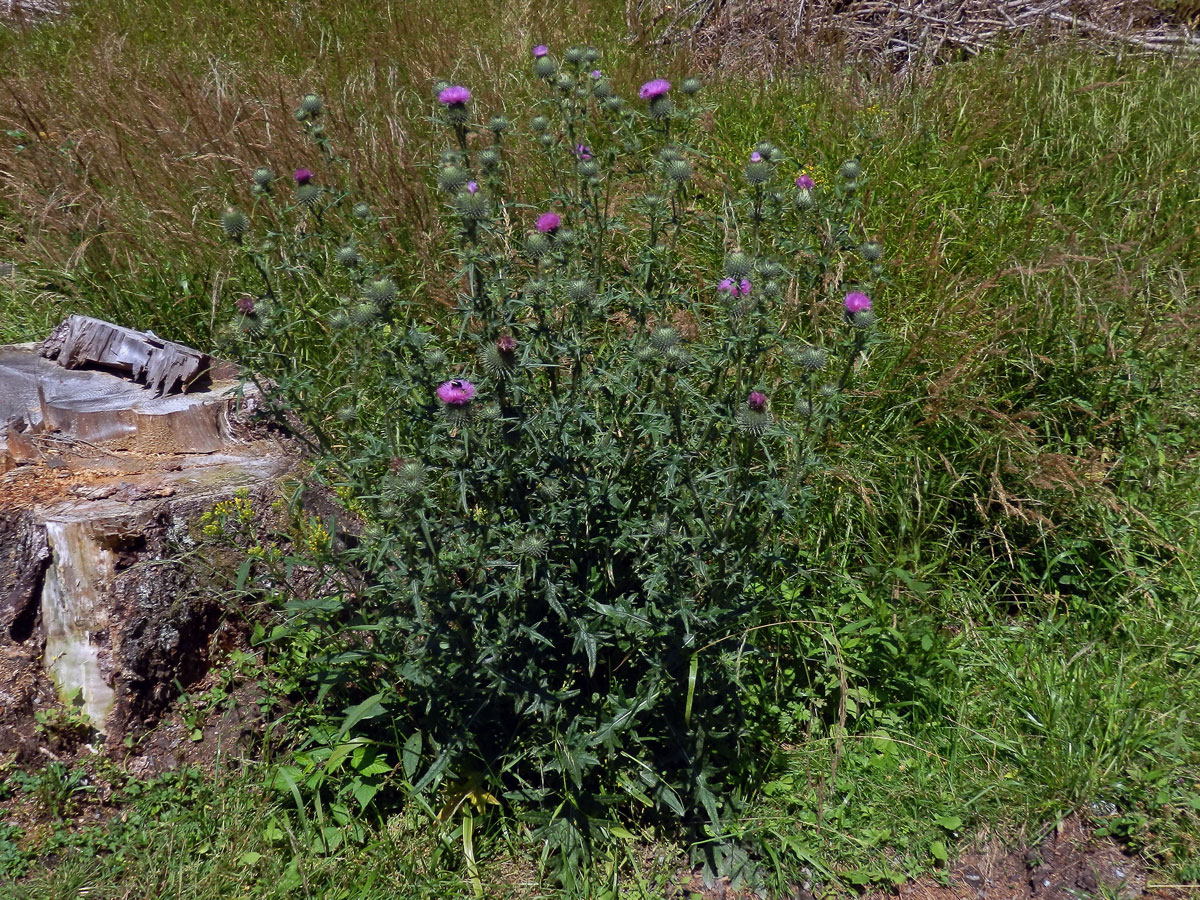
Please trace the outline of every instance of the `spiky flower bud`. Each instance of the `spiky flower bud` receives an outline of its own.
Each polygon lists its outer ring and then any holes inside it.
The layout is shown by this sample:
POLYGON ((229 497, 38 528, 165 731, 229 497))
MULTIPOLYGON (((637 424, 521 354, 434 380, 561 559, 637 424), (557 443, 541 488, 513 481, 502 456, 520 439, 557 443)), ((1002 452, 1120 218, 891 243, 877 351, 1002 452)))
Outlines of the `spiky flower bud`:
POLYGON ((678 184, 683 184, 690 180, 692 172, 691 168, 687 161, 683 159, 673 159, 666 163, 665 172, 667 179, 673 183, 678 184))
POLYGON ((352 210, 352 214, 356 219, 363 220, 369 219, 371 215, 371 209, 368 203, 360 202, 353 206, 352 210))
POLYGON ((557 66, 553 59, 548 55, 543 55, 535 58, 533 68, 534 73, 538 78, 549 79, 554 77, 557 72, 557 66))
POLYGON ((770 179, 772 172, 771 165, 764 160, 760 159, 749 162, 745 169, 744 176, 748 184, 752 186, 757 186, 765 183, 770 179))
POLYGON ((650 522, 650 533, 653 537, 661 539, 670 536, 671 532, 671 526, 669 517, 665 515, 655 515, 650 522))
POLYGON ((426 467, 418 462, 408 462, 401 465, 395 474, 395 484, 401 492, 411 495, 418 493, 426 484, 428 473, 426 467))
POLYGON ((857 160, 851 159, 844 162, 841 166, 839 172, 842 178, 848 181, 853 181, 858 179, 862 175, 862 170, 861 166, 857 160))
POLYGON ((593 286, 589 281, 581 279, 570 280, 566 286, 567 297, 572 301, 578 303, 586 302, 593 296, 594 292, 593 286))
POLYGON ((873 241, 869 241, 864 243, 859 247, 859 251, 863 258, 868 261, 873 262, 880 260, 883 255, 883 247, 878 243, 873 241))
POLYGON ((754 152, 760 154, 764 162, 773 163, 779 162, 782 158, 782 152, 772 143, 768 141, 762 141, 755 145, 754 152))
POLYGON ((595 81, 592 88, 592 92, 596 98, 603 101, 613 97, 613 92, 611 84, 607 79, 602 78, 595 81))
POLYGON ((554 136, 549 133, 545 133, 538 136, 538 142, 544 147, 549 148, 554 145, 555 140, 554 136))
POLYGON ((349 311, 349 316, 352 323, 357 326, 364 327, 374 323, 380 312, 378 305, 370 300, 364 300, 355 304, 349 311))
POLYGON ((488 124, 488 128, 498 137, 511 129, 511 123, 509 119, 501 115, 497 115, 490 118, 488 124))
POLYGON ((570 75, 563 73, 558 76, 555 83, 559 90, 565 93, 570 91, 575 85, 575 81, 570 75))
POLYGON ((536 134, 540 134, 546 132, 549 127, 549 122, 546 117, 539 115, 530 120, 530 129, 536 134))
POLYGON ((310 118, 320 115, 323 109, 323 101, 317 94, 309 93, 304 96, 300 103, 300 107, 310 118))
POLYGON ((735 251, 728 256, 725 261, 725 273, 732 279, 739 279, 748 277, 753 269, 753 261, 751 257, 744 253, 739 251, 735 251))
POLYGON ((815 205, 815 199, 810 189, 802 188, 798 188, 795 193, 794 197, 797 208, 801 210, 807 210, 812 209, 815 205))
POLYGON ((536 490, 537 495, 542 499, 548 501, 553 501, 562 496, 563 488, 560 481, 552 477, 544 480, 539 484, 536 490))
POLYGON ((697 77, 690 77, 683 80, 679 86, 680 91, 686 95, 692 96, 698 93, 702 88, 702 82, 697 77))
POLYGON ((676 328, 669 326, 662 326, 655 329, 650 336, 650 345, 659 351, 666 351, 680 343, 682 339, 681 335, 676 328))
POLYGON ((548 541, 544 536, 537 534, 528 534, 516 542, 514 550, 517 555, 529 558, 538 559, 544 558, 548 551, 548 541))
POLYGON ((245 213, 235 207, 228 207, 221 216, 221 227, 225 234, 232 240, 238 243, 249 229, 249 220, 245 213))
POLYGON ((571 46, 564 52, 563 57, 564 61, 573 65, 578 65, 584 62, 585 52, 583 48, 576 46, 571 46))
POLYGON ((486 172, 491 172, 497 169, 501 160, 501 155, 498 149, 494 147, 487 147, 479 152, 478 159, 481 168, 486 172))
POLYGON ((852 324, 857 328, 866 329, 871 327, 877 323, 877 314, 871 309, 867 309, 852 315, 852 324))
POLYGON ((808 346, 803 349, 799 355, 799 361, 801 366, 810 371, 819 371, 824 369, 827 365, 828 359, 827 353, 823 349, 813 346, 808 346))
POLYGON ((768 299, 777 299, 782 293, 782 286, 777 280, 768 280, 761 283, 759 289, 762 296, 768 299))
POLYGON ((525 246, 526 252, 529 257, 534 260, 540 260, 551 250, 551 240, 547 235, 540 232, 535 232, 527 236, 525 246))
POLYGON ((563 247, 572 245, 575 241, 576 236, 574 230, 569 228, 564 227, 557 230, 554 234, 555 242, 563 247))
POLYGON ((505 377, 517 368, 519 362, 516 352, 518 346, 516 340, 510 336, 502 336, 496 342, 485 345, 480 352, 480 360, 485 369, 491 374, 501 378, 505 377))
POLYGON ((469 173, 464 169, 456 165, 451 164, 442 166, 439 170, 437 178, 439 187, 446 192, 454 192, 466 185, 469 179, 469 173))
POLYGON ((603 107, 607 112, 614 113, 619 112, 624 108, 625 102, 621 97, 615 95, 604 98, 602 103, 603 107))
POLYGON ((594 159, 582 160, 578 163, 577 170, 580 176, 586 178, 593 178, 598 176, 600 171, 599 163, 594 159))
POLYGON ((336 330, 340 330, 348 327, 351 323, 351 318, 349 313, 346 309, 339 307, 331 311, 328 319, 330 326, 336 330))
POLYGON ((582 62, 587 65, 593 64, 600 59, 601 54, 599 50, 592 46, 584 48, 583 53, 582 62))
POLYGON ((677 344, 674 346, 670 347, 663 353, 663 357, 669 368, 678 369, 686 367, 690 361, 690 356, 685 346, 681 344, 677 344))
POLYGON ((342 266, 346 268, 353 268, 357 266, 361 260, 357 250, 353 245, 345 245, 338 249, 336 256, 337 262, 342 266))
POLYGON ((548 286, 544 280, 536 278, 531 278, 525 285, 524 292, 527 297, 534 298, 544 296, 548 286))
POLYGON ((674 104, 669 96, 664 94, 650 98, 648 111, 651 118, 662 121, 670 118, 674 111, 674 104))
POLYGON ((266 192, 270 190, 271 185, 275 178, 274 172, 270 168, 264 167, 259 167, 254 170, 252 174, 252 180, 255 187, 260 191, 266 192))
POLYGON ((638 347, 635 353, 635 359, 640 363, 649 363, 656 362, 660 356, 660 351, 648 344, 638 347))
POLYGON ((398 295, 398 286, 389 278, 385 277, 366 284, 364 291, 366 298, 380 305, 385 307, 394 302, 398 295))
POLYGON ((295 191, 295 199, 300 204, 310 208, 314 208, 319 203, 321 191, 320 186, 310 183, 298 185, 295 191))
POLYGON ((746 401, 738 408, 736 419, 739 426, 753 434, 760 434, 768 428, 772 421, 772 417, 768 409, 768 398, 762 392, 754 391, 749 394, 746 401))
POLYGON ((484 195, 476 192, 462 191, 455 197, 454 204, 457 212, 464 220, 478 222, 487 220, 490 214, 490 210, 488 202, 484 195))
POLYGON ((836 385, 831 383, 825 383, 820 386, 818 390, 818 395, 822 398, 828 400, 836 397, 838 393, 838 389, 836 385))
POLYGON ((427 349, 424 355, 424 361, 426 366, 430 369, 435 371, 444 368, 447 362, 447 356, 444 350, 434 347, 427 349))
POLYGON ((783 276, 784 272, 784 268, 777 260, 771 259, 766 259, 759 262, 758 269, 761 276, 766 279, 777 279, 783 276))

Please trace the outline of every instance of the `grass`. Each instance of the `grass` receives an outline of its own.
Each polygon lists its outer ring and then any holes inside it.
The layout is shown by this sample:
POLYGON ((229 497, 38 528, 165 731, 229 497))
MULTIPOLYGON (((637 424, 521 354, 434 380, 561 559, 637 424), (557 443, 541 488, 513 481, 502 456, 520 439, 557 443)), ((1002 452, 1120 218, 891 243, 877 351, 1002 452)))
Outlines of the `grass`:
MULTIPOLYGON (((797 619, 822 611, 822 637, 780 631, 798 658, 835 654, 846 708, 818 709, 801 689, 776 692, 794 728, 743 827, 773 850, 765 869, 775 886, 806 879, 879 884, 940 867, 939 850, 983 833, 1028 839, 1069 811, 1082 810, 1175 882, 1200 879, 1200 684, 1197 680, 1200 383, 1190 356, 1199 342, 1200 216, 1193 174, 1200 169, 1200 67, 1165 60, 1110 57, 1080 47, 991 53, 903 84, 848 71, 806 72, 763 82, 714 78, 706 94, 715 111, 702 150, 734 160, 766 136, 827 179, 845 156, 860 155, 869 173, 871 226, 893 261, 883 305, 890 341, 871 362, 880 372, 870 422, 826 474, 834 505, 811 525, 814 583, 797 589, 797 619)), ((507 1, 485 14, 464 0, 427 8, 370 3, 253 7, 239 0, 197 6, 95 0, 58 25, 23 34, 0 31, 0 261, 15 260, 18 275, 0 279, 0 341, 37 339, 68 311, 95 313, 205 345, 227 318, 221 287, 231 271, 214 222, 256 164, 287 171, 306 157, 290 116, 295 96, 312 89, 327 99, 335 140, 375 196, 397 258, 437 261, 437 211, 424 166, 440 146, 426 120, 429 86, 440 75, 471 84, 485 106, 505 98, 518 120, 530 44, 584 39, 602 46, 624 92, 652 73, 686 71, 686 62, 624 44, 623 5, 600 0, 545 6, 507 1)), ((362 838, 330 851, 309 811, 259 787, 268 779, 254 765, 198 784, 167 783, 124 801, 137 826, 104 843, 105 828, 0 838, 0 865, 8 847, 35 847, 55 858, 0 896, 271 896, 370 897, 468 894, 461 825, 432 828, 415 808, 366 825, 362 838)), ((489 821, 474 847, 493 894, 540 895, 538 857, 505 822, 489 821)), ((675 851, 636 841, 598 863, 594 887, 620 881, 629 896, 660 896, 675 851)), ((781 668, 776 686, 799 677, 781 668)))

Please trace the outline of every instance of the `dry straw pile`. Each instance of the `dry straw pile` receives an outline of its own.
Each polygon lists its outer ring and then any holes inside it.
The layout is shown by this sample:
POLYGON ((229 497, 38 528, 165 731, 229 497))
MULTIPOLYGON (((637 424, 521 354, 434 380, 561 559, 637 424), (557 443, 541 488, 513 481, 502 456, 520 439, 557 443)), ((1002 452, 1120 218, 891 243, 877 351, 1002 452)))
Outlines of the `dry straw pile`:
POLYGON ((890 68, 902 70, 975 55, 997 44, 1025 40, 1040 42, 1076 37, 1112 46, 1124 52, 1166 52, 1200 57, 1200 0, 1074 0, 753 0, 689 0, 675 5, 657 0, 628 0, 628 19, 643 36, 653 31, 664 44, 688 43, 713 67, 769 69, 812 58, 871 59, 890 68))

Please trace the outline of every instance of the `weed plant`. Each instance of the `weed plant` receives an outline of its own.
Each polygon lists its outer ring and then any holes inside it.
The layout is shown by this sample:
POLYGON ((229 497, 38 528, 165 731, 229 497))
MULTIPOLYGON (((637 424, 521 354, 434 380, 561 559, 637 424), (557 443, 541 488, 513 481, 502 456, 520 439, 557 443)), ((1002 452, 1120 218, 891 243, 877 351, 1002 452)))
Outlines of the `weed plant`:
MULTIPOLYGON (((254 206, 224 210, 221 226, 247 264, 233 324, 242 352, 284 419, 294 416, 328 458, 324 467, 366 522, 357 546, 337 552, 334 562, 358 587, 331 597, 295 627, 323 631, 314 674, 329 702, 355 701, 330 738, 370 736, 380 772, 400 762, 417 792, 443 790, 443 818, 498 804, 530 822, 570 873, 588 860, 593 839, 623 821, 664 823, 702 845, 715 872, 738 856, 727 837, 776 729, 765 708, 752 709, 744 673, 758 673, 774 651, 765 639, 784 609, 782 587, 800 574, 795 555, 814 472, 850 415, 846 391, 870 350, 876 317, 870 294, 882 272, 882 248, 860 235, 862 166, 853 158, 821 189, 768 141, 750 146, 732 178, 691 146, 700 82, 651 79, 631 103, 616 94, 592 48, 568 47, 559 59, 538 45, 530 65, 545 97, 519 122, 480 111, 465 86, 438 84, 436 114, 450 138, 433 173, 446 201, 450 267, 401 279, 421 285, 448 276, 454 311, 432 314, 423 289, 405 297, 383 261, 369 204, 349 189, 324 127, 324 103, 308 94, 295 112, 337 183, 303 167, 282 180, 265 168, 253 172, 254 206), (509 188, 509 146, 520 139, 537 144, 541 192, 522 198, 509 188), (324 328, 344 365, 315 373, 296 351, 324 328), (718 250, 724 270, 707 273, 700 262, 718 250), (786 323, 787 306, 804 308, 803 320, 786 323)), ((824 679, 801 665, 796 677, 824 679)))

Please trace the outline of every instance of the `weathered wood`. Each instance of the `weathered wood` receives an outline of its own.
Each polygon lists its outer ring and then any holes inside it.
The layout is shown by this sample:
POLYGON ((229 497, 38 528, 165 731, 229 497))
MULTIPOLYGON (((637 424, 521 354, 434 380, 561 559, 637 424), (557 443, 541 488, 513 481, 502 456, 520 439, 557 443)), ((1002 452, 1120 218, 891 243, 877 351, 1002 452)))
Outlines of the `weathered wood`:
POLYGON ((75 315, 65 320, 43 344, 42 354, 67 369, 98 368, 119 374, 147 387, 158 396, 204 389, 209 382, 212 360, 209 355, 158 337, 151 332, 140 332, 90 317, 75 315))

